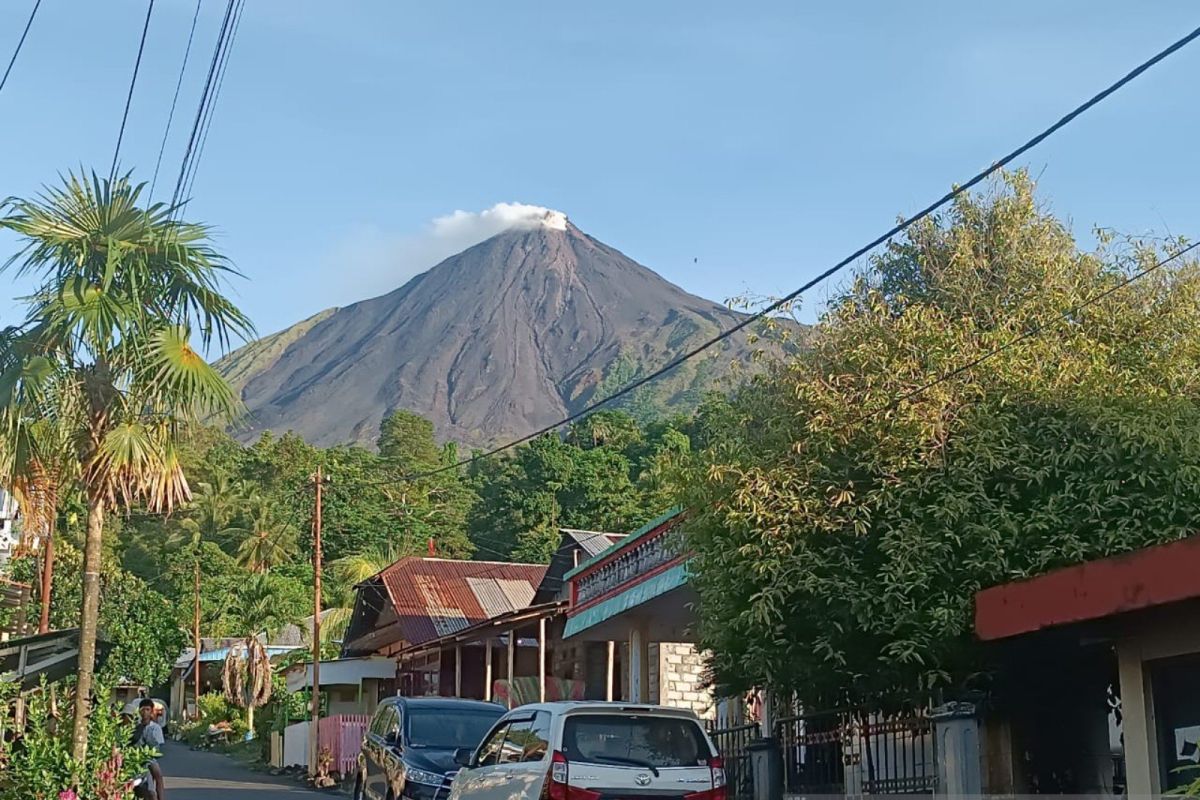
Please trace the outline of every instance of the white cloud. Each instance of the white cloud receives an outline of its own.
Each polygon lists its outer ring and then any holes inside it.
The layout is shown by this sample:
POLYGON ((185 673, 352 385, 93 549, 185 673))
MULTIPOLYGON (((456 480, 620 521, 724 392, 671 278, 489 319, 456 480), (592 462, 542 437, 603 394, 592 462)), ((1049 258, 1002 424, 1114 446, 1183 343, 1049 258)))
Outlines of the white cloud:
POLYGON ((331 260, 342 277, 341 288, 352 296, 337 298, 340 304, 395 289, 414 276, 429 269, 446 258, 456 254, 505 230, 514 228, 527 229, 543 226, 557 230, 566 230, 567 218, 564 213, 544 207, 519 203, 498 203, 490 208, 477 212, 459 210, 433 219, 422 232, 415 234, 395 234, 373 226, 363 226, 354 231, 333 249, 331 260))

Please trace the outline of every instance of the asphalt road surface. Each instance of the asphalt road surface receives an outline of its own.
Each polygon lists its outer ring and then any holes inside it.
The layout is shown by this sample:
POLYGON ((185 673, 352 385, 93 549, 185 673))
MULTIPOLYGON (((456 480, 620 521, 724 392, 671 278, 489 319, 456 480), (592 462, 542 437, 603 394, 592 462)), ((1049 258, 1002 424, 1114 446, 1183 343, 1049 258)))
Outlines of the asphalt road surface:
POLYGON ((167 742, 161 763, 166 779, 166 800, 279 800, 299 800, 331 795, 312 791, 289 779, 274 777, 250 770, 224 755, 190 750, 185 744, 167 742))

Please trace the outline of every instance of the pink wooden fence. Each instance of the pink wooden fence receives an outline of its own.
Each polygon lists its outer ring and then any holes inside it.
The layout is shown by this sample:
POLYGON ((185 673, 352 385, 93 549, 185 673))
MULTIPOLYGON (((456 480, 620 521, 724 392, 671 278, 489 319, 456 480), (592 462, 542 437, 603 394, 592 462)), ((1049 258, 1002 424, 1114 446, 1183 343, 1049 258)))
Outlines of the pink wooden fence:
POLYGON ((343 776, 352 774, 356 768, 363 738, 370 719, 364 715, 337 715, 321 719, 318 728, 318 745, 320 751, 328 750, 332 757, 330 770, 343 776))

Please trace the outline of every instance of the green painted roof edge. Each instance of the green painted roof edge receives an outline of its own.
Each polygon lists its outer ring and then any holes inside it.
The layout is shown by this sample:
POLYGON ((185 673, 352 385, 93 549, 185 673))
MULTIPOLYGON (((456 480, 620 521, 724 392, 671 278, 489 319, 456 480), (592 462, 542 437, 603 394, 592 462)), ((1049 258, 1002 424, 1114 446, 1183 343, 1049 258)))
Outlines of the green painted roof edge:
POLYGON ((661 573, 595 605, 568 619, 563 634, 564 639, 568 638, 686 584, 688 579, 688 561, 676 565, 661 573), (640 590, 652 589, 654 593, 647 597, 635 597, 635 591, 640 590))
POLYGON ((567 580, 616 552, 630 546, 649 533, 671 519, 681 514, 684 510, 682 506, 675 506, 636 530, 625 538, 611 545, 596 555, 583 562, 565 574, 563 580, 567 580))

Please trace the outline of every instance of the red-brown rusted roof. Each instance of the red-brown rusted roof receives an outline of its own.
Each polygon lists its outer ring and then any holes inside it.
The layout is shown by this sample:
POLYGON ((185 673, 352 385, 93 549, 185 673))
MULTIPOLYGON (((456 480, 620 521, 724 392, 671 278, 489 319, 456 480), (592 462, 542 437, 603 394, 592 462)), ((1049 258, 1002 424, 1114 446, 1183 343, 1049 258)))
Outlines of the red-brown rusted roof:
POLYGON ((975 628, 977 636, 984 640, 1000 639, 1054 626, 1082 622, 1200 597, 1200 535, 1058 570, 1025 580, 996 586, 976 593, 975 628))
POLYGON ((420 644, 458 631, 500 614, 523 608, 530 603, 546 569, 544 565, 454 560, 406 556, 379 573, 396 614, 400 640, 410 644, 420 644))

